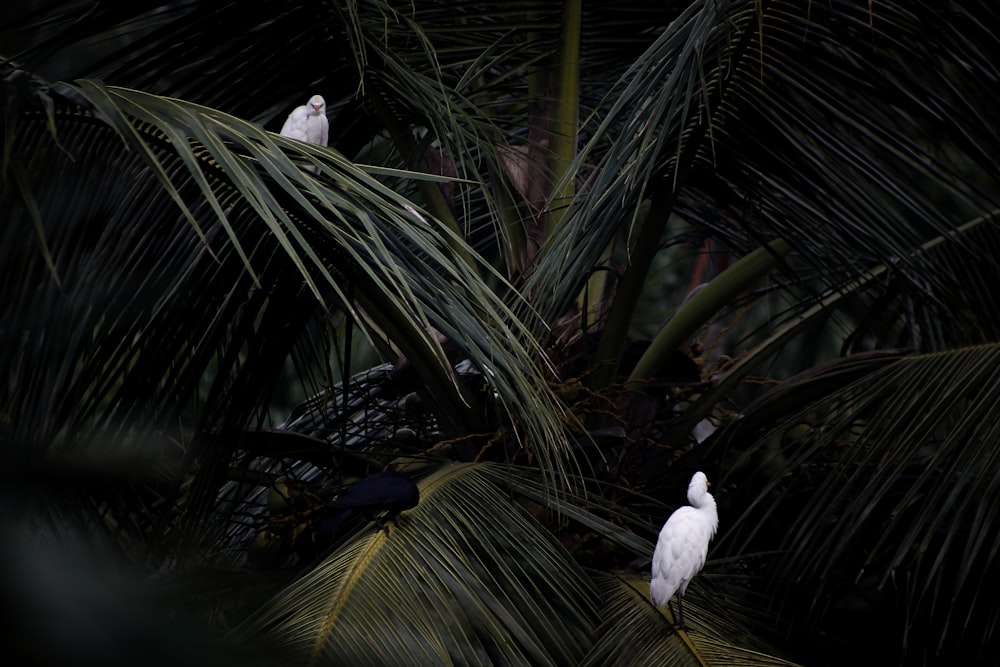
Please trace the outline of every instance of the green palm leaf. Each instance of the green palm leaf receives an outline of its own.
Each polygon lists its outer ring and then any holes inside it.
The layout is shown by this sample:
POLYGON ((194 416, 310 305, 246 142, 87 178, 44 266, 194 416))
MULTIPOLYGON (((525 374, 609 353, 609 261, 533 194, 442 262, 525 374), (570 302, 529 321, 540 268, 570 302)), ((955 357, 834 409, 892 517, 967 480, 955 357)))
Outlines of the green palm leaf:
MULTIPOLYGON (((860 638, 858 625, 838 626, 847 608, 898 654, 897 619, 926 656, 995 643, 995 618, 983 594, 994 582, 995 529, 993 476, 996 253, 1000 135, 991 121, 999 20, 991 3, 799 3, 792 0, 586 4, 565 23, 559 4, 362 2, 313 6, 283 0, 265 5, 141 2, 80 8, 79 3, 7 3, 0 12, 0 50, 37 75, 76 83, 47 84, 4 59, 0 274, 4 311, 0 439, 46 478, 72 452, 132 454, 102 485, 48 485, 41 516, 111 534, 130 561, 215 548, 214 537, 250 531, 235 514, 207 530, 224 477, 261 453, 236 436, 268 420, 274 396, 290 382, 306 385, 318 425, 347 419, 347 403, 369 387, 358 377, 326 392, 338 379, 329 357, 355 342, 355 326, 384 360, 395 360, 435 412, 435 435, 470 442, 463 458, 513 458, 524 467, 431 473, 428 529, 463 525, 445 490, 464 511, 488 502, 497 572, 554 572, 584 600, 596 596, 557 547, 529 568, 512 540, 552 541, 496 487, 554 509, 570 526, 606 537, 625 556, 641 552, 678 470, 704 466, 717 479, 724 526, 716 546, 742 574, 746 596, 725 596, 725 620, 743 603, 739 623, 762 637, 787 626, 795 637, 860 638), (711 279, 689 274, 690 250, 744 256, 778 239, 791 247, 765 276, 727 272, 691 300, 676 292, 711 279), (331 149, 304 146, 273 135, 288 111, 315 91, 325 95, 331 115, 331 149), (665 325, 637 366, 627 367, 624 348, 640 321, 665 325), (705 349, 684 385, 661 377, 669 356, 705 349), (594 419, 615 423, 622 435, 602 439, 579 426, 594 419), (690 434, 708 419, 728 425, 697 447, 690 434), (642 400, 622 390, 617 366, 629 369, 642 400)), ((280 597, 267 627, 281 628, 299 657, 320 659, 339 645, 325 641, 345 623, 329 600, 365 601, 351 620, 387 618, 365 586, 335 588, 401 544, 436 573, 422 604, 376 582, 401 616, 382 636, 397 656, 444 656, 459 661, 579 661, 588 646, 594 662, 608 662, 622 635, 645 633, 635 652, 691 659, 690 648, 655 636, 655 611, 621 584, 596 578, 619 619, 570 647, 574 632, 597 627, 588 602, 571 614, 529 603, 526 615, 495 604, 502 576, 472 577, 474 557, 408 540, 405 519, 391 537, 354 540, 315 573, 303 573, 311 625, 295 632, 295 599, 280 597), (474 622, 442 606, 446 584, 480 618, 474 622), (456 619, 456 630, 428 626, 425 610, 456 619), (502 636, 504 652, 486 652, 502 636)), ((308 443, 318 477, 334 477, 324 458, 350 438, 308 443)), ((369 434, 393 433, 391 410, 381 410, 354 425, 369 434)), ((420 454, 447 457, 449 441, 420 443, 420 454)), ((293 447, 274 456, 273 471, 298 463, 293 447)), ((714 637, 710 621, 699 653, 708 662, 714 637)), ((398 553, 389 573, 418 562, 398 553)), ((360 368, 347 361, 337 369, 347 378, 360 368)), ((377 456, 403 454, 385 441, 377 456)), ((354 634, 342 646, 364 653, 354 634)))
MULTIPOLYGON (((511 349, 510 366, 523 368, 518 375, 485 374, 515 404, 538 397, 545 380, 530 377, 537 365, 524 363, 541 355, 490 288, 481 284, 471 266, 452 263, 446 238, 404 212, 406 202, 337 154, 277 138, 246 122, 197 106, 138 93, 84 84, 81 88, 98 117, 117 128, 119 137, 101 131, 98 121, 86 121, 90 145, 124 139, 153 171, 152 187, 161 187, 164 196, 174 201, 199 238, 207 238, 206 228, 217 230, 204 255, 196 251, 169 274, 185 278, 198 266, 233 251, 259 288, 258 263, 290 261, 320 302, 330 293, 334 304, 355 315, 377 343, 387 333, 391 345, 421 369, 427 380, 439 378, 432 391, 441 398, 451 396, 449 409, 440 414, 455 427, 455 416, 471 414, 469 400, 463 396, 431 332, 432 325, 447 335, 477 362, 489 369, 503 348, 511 349), (285 154, 286 149, 321 167, 331 180, 317 181, 300 170, 285 154), (239 215, 257 236, 243 238, 230 221, 239 215), (250 245, 263 253, 282 252, 251 261, 250 245), (477 326, 484 316, 494 323, 489 329, 477 326), (263 232, 274 250, 260 246, 263 232), (191 196, 201 197, 194 209, 191 196)), ((562 427, 555 408, 526 423, 525 434, 544 456, 546 444, 558 444, 562 427)), ((162 287, 163 303, 151 305, 152 313, 178 311, 185 287, 162 287)), ((22 128, 44 128, 43 116, 23 119, 22 128)), ((35 200, 29 188, 18 195, 24 203, 35 200)), ((187 230, 182 225, 172 231, 179 243, 187 230)), ((459 428, 461 432, 478 431, 474 420, 459 428)), ((215 297, 211 292, 201 296, 209 310, 215 297)), ((101 385, 112 389, 116 383, 110 379, 101 385)), ((232 288, 220 287, 219 292, 232 294, 232 288)), ((53 143, 46 150, 61 150, 53 143)), ((189 301, 182 307, 197 309, 189 301)))
MULTIPOLYGON (((945 620, 924 630, 941 642, 955 634, 986 641, 991 636, 990 601, 981 596, 982 585, 997 575, 989 564, 1000 545, 994 524, 998 489, 990 473, 997 465, 993 444, 998 428, 994 413, 1000 392, 994 373, 998 346, 992 344, 900 358, 874 356, 854 369, 842 363, 809 377, 793 378, 773 391, 778 401, 790 401, 776 421, 773 402, 761 401, 720 434, 721 442, 731 443, 764 428, 763 434, 744 454, 745 460, 778 455, 758 471, 760 487, 752 485, 755 499, 740 511, 718 546, 731 553, 770 548, 781 552, 772 581, 790 597, 800 585, 808 588, 813 613, 830 614, 861 583, 881 591, 872 599, 895 598, 909 610, 913 623, 921 628, 933 614, 945 620), (769 440, 780 437, 779 449, 766 449, 769 440), (815 383, 828 389, 816 393, 809 385, 815 383), (800 582, 790 589, 786 581, 800 582)), ((740 490, 728 503, 740 506, 740 490)))
POLYGON ((716 611, 717 605, 699 595, 699 587, 695 584, 685 598, 686 620, 691 620, 689 632, 677 632, 663 610, 653 607, 648 599, 648 580, 601 573, 594 575, 604 602, 602 623, 597 630, 597 641, 583 664, 589 667, 600 665, 696 665, 702 667, 717 665, 792 665, 796 664, 773 655, 773 649, 746 636, 740 627, 732 623, 716 611))
POLYGON ((281 644, 287 664, 577 664, 588 647, 591 630, 597 622, 596 593, 586 574, 539 524, 484 476, 478 465, 459 465, 440 468, 420 481, 421 501, 417 507, 403 514, 388 537, 367 527, 291 586, 238 631, 244 637, 265 630, 281 644))

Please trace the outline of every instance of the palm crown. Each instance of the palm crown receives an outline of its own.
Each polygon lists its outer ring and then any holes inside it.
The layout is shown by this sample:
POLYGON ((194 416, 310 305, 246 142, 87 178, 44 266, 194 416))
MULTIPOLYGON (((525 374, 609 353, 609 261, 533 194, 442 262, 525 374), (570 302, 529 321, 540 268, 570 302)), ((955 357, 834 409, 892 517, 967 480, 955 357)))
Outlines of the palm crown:
POLYGON ((255 596, 184 597, 242 641, 266 635, 289 661, 371 662, 368 638, 398 662, 597 663, 673 658, 710 660, 726 651, 814 656, 787 636, 831 638, 822 651, 840 651, 861 625, 888 655, 960 657, 992 642, 994 604, 980 594, 996 576, 995 406, 997 401, 996 214, 998 134, 990 121, 998 20, 990 4, 707 2, 594 6, 566 3, 391 3, 224 5, 203 2, 100 5, 82 15, 74 3, 8 8, 0 35, 4 79, 3 238, 3 441, 7 445, 11 526, 43 526, 59 545, 69 526, 141 572, 165 571, 188 583, 191 567, 270 574, 255 596), (710 471, 724 522, 710 555, 712 599, 689 592, 699 654, 666 627, 641 590, 657 524, 695 469, 710 471), (421 501, 388 537, 358 526, 313 569, 279 577, 289 541, 302 539, 344 482, 390 464, 419 478, 421 501), (276 135, 289 112, 313 92, 327 100, 329 149, 276 135), (269 511, 265 496, 281 484, 286 505, 269 511), (247 555, 263 542, 274 559, 247 555))

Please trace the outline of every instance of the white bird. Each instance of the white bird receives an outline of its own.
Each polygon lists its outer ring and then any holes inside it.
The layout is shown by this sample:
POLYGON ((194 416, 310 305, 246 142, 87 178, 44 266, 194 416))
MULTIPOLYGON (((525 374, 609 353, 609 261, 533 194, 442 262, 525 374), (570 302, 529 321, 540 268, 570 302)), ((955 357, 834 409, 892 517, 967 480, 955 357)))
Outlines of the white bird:
POLYGON ((668 604, 674 593, 678 592, 679 628, 686 629, 683 619, 682 598, 690 581, 702 568, 705 562, 709 543, 717 531, 718 521, 716 501, 708 491, 709 484, 706 475, 699 471, 694 474, 689 485, 687 495, 690 506, 682 506, 674 511, 661 529, 652 559, 652 577, 650 583, 650 592, 653 603, 657 606, 668 604))
POLYGON ((307 105, 299 106, 289 114, 280 132, 281 135, 301 141, 326 147, 328 143, 329 124, 326 115, 326 107, 324 98, 319 95, 313 95, 307 105))
MULTIPOLYGON (((280 132, 282 136, 313 144, 324 146, 328 145, 329 124, 326 114, 326 107, 324 98, 319 95, 314 95, 309 99, 308 104, 297 107, 288 116, 280 132)), ((318 169, 314 167, 307 167, 311 172, 318 173, 318 169)))

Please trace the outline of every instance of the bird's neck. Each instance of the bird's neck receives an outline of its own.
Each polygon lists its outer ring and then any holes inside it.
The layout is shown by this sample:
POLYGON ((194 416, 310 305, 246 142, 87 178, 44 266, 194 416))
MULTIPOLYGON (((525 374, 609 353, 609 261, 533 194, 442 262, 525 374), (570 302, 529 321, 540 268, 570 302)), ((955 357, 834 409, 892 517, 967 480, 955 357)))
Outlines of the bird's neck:
POLYGON ((713 536, 718 525, 718 514, 716 501, 713 496, 709 494, 702 501, 702 503, 696 508, 710 518, 713 528, 712 530, 713 536))

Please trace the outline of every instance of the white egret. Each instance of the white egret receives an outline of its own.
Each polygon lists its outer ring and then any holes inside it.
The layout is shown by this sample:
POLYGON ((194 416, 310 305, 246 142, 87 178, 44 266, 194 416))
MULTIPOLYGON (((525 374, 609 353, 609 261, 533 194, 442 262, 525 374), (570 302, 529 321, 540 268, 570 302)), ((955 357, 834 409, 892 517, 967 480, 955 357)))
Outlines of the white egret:
MULTIPOLYGON (((309 100, 307 105, 299 106, 289 114, 280 132, 280 135, 308 143, 324 146, 328 145, 329 124, 326 114, 326 107, 324 98, 319 95, 313 95, 309 100)), ((310 172, 319 173, 315 167, 309 167, 310 172)))
POLYGON ((280 135, 302 141, 327 147, 329 127, 328 120, 325 114, 326 108, 324 97, 314 94, 306 105, 299 106, 289 114, 281 130, 280 135))
POLYGON ((686 630, 683 619, 682 598, 690 581, 702 568, 706 559, 709 542, 715 534, 718 526, 718 517, 715 499, 708 491, 709 484, 706 475, 699 471, 693 475, 688 488, 687 497, 690 505, 680 507, 673 512, 661 529, 652 559, 652 577, 650 583, 650 592, 653 603, 657 606, 668 604, 673 594, 677 592, 679 627, 686 630))

